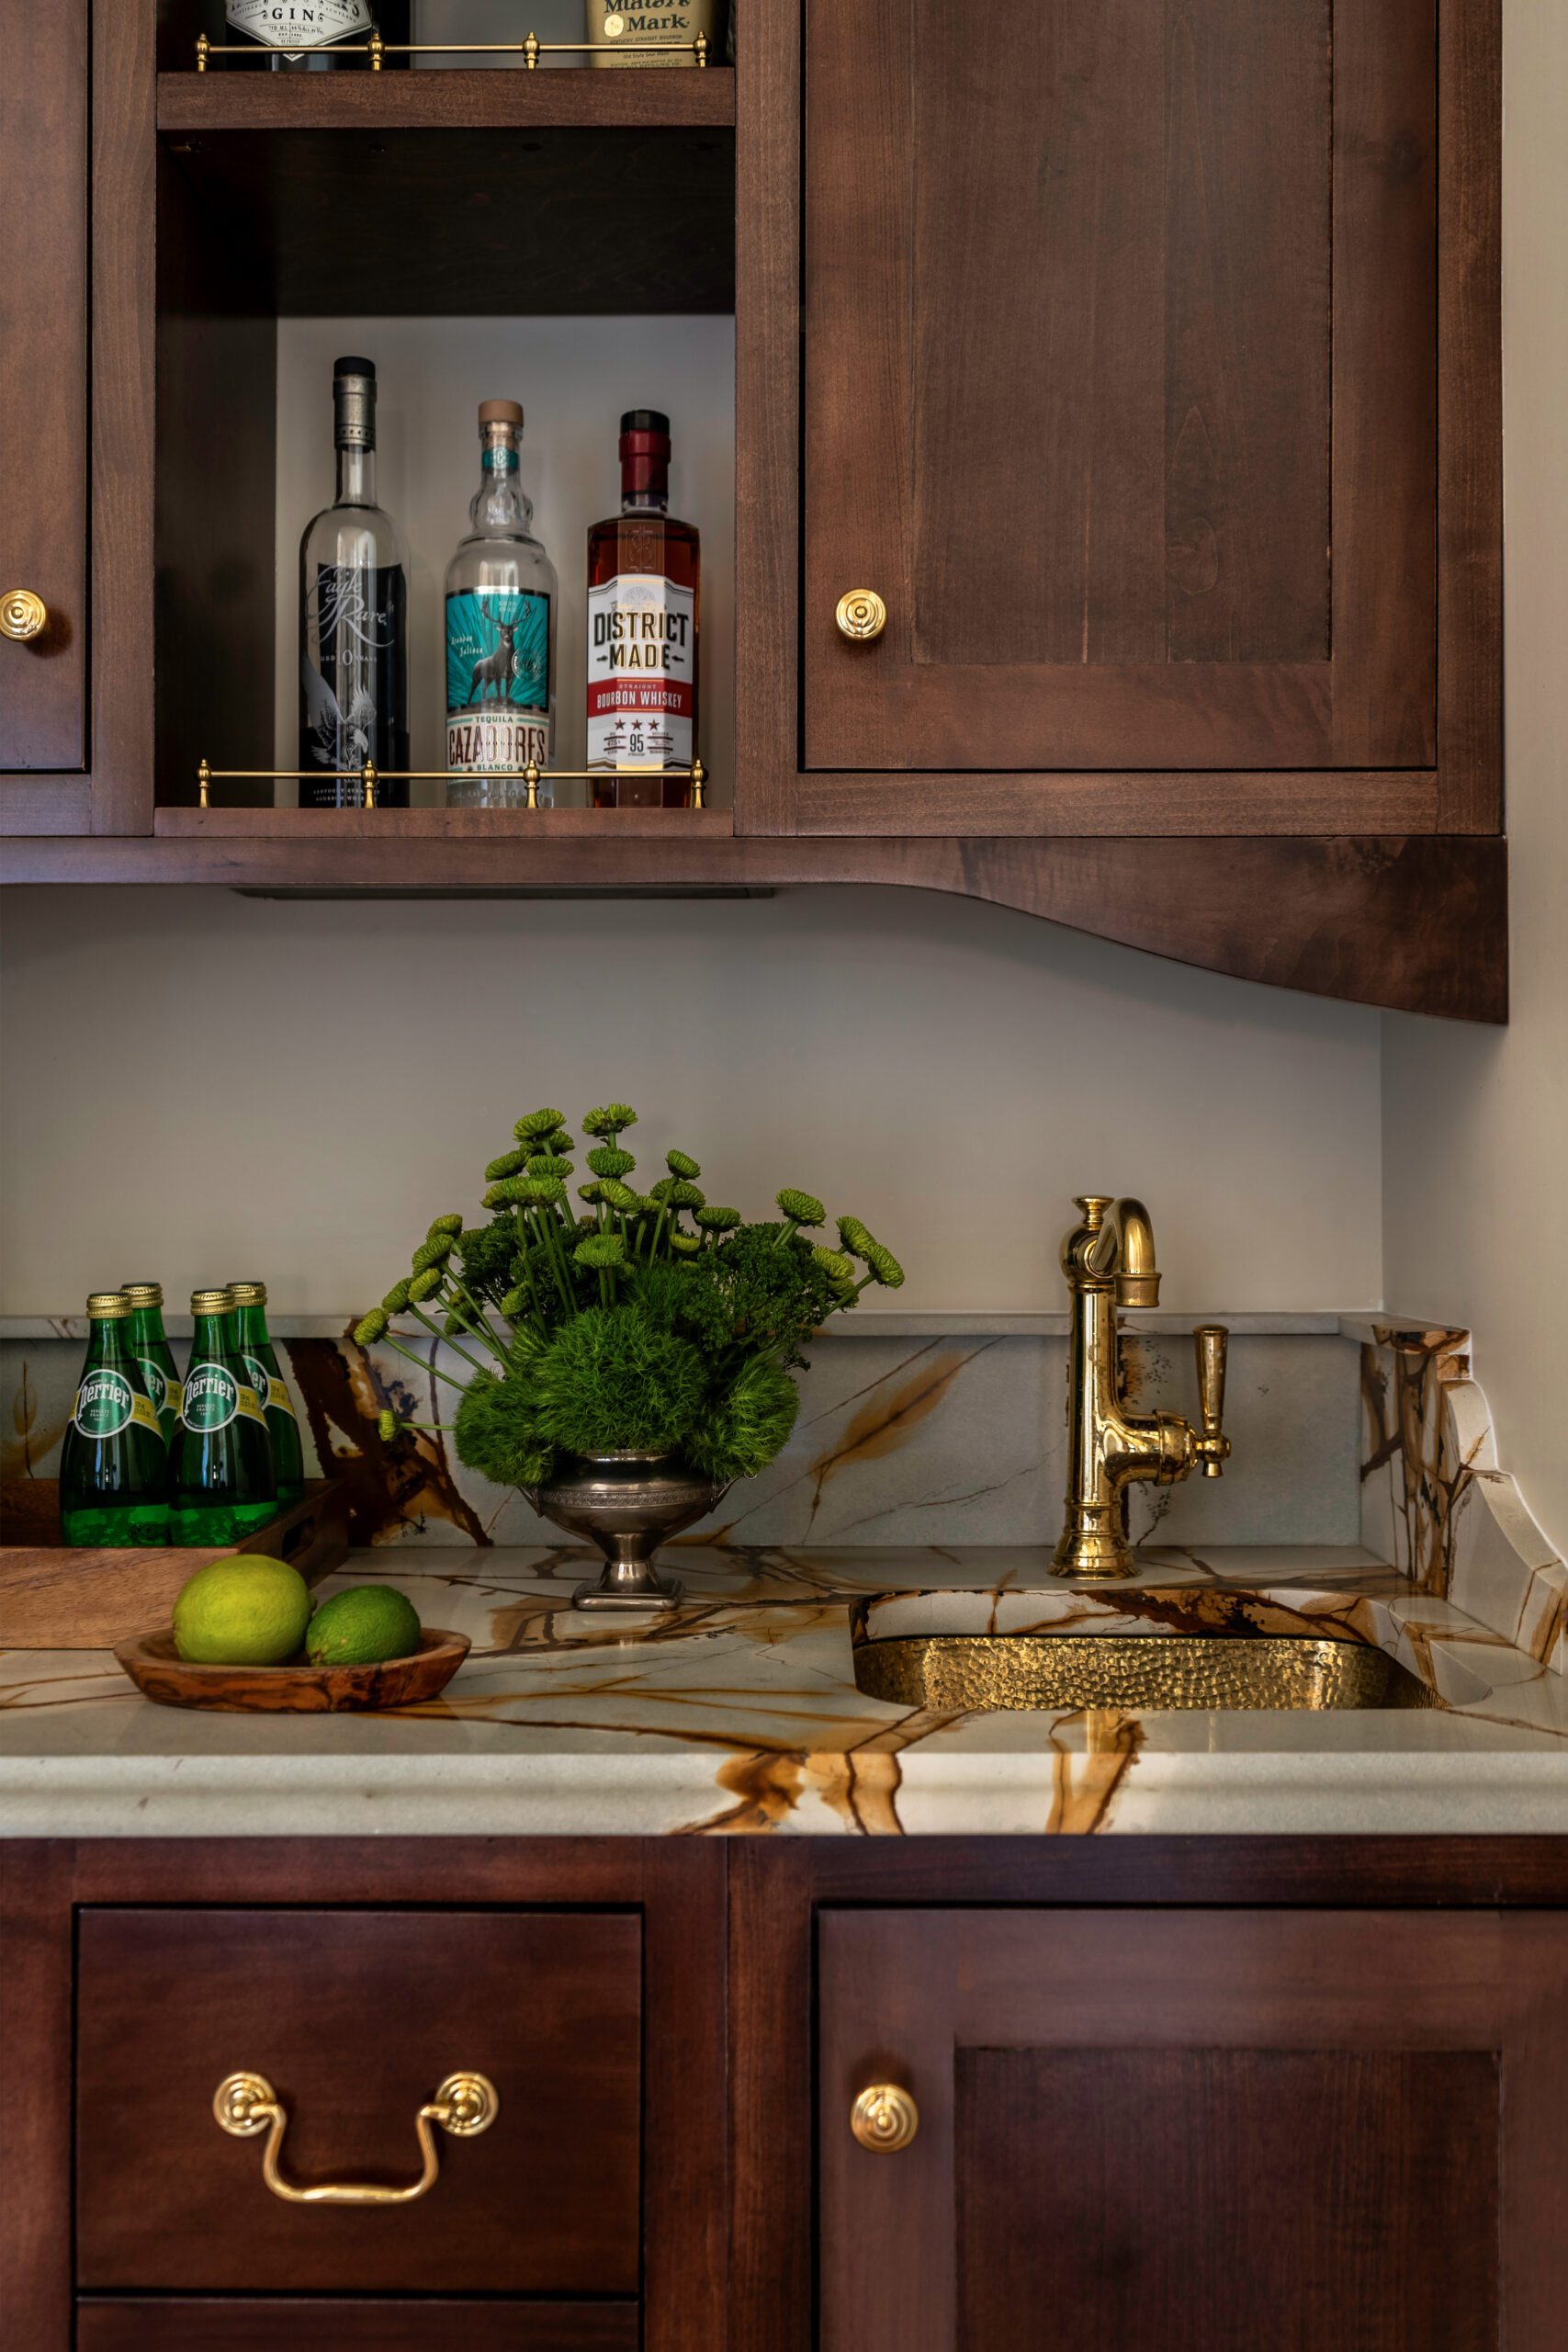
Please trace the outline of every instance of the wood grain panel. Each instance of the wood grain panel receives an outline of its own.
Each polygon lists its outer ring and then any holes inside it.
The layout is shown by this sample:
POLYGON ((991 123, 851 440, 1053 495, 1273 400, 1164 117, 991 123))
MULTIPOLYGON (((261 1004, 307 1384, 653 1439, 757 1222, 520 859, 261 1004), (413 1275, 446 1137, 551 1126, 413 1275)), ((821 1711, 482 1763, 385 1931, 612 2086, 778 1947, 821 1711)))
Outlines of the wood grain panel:
POLYGON ((1173 662, 1321 661, 1329 655, 1330 160, 1322 127, 1331 115, 1329 0, 1251 11, 1240 39, 1232 0, 1168 0, 1165 12, 1164 106, 1165 651, 1173 662))
POLYGON ((1241 978, 1446 1017, 1498 1022, 1507 1019, 1506 843, 1497 837, 1066 837, 1053 841, 931 837, 644 839, 626 845, 518 831, 412 844, 390 823, 375 837, 335 836, 330 817, 318 833, 250 830, 260 812, 224 812, 185 841, 13 843, 3 867, 7 881, 186 882, 274 893, 411 895, 469 890, 507 895, 739 892, 821 884, 877 883, 977 898, 1241 978))
POLYGON ((416 2302, 330 2300, 215 2301, 205 2299, 84 2301, 78 2305, 76 2352, 439 2352, 444 2346, 463 2346, 463 2352, 637 2352, 638 2321, 636 2304, 502 2303, 422 2299, 416 2302))
POLYGON ((1148 2345, 1165 2352, 1255 2352, 1262 2344, 1309 2352, 1486 2352, 1498 2342, 1498 2065, 1492 2051, 1144 2049, 959 2049, 955 2058, 953 2165, 957 2190, 957 2343, 963 2352, 1013 2352, 1045 2311, 1054 2335, 1088 2352, 1148 2345))
POLYGON ((736 119, 736 76, 726 69, 712 66, 703 71, 624 72, 422 69, 396 80, 356 68, 290 79, 257 70, 167 71, 157 77, 157 119, 160 131, 208 132, 285 130, 389 131, 440 129, 666 128, 697 130, 733 126, 736 119))
POLYGON ((248 1910, 85 1911, 78 1928, 78 2283, 97 2290, 448 2291, 454 2278, 490 2292, 635 2293, 639 2275, 640 1928, 635 1916, 248 1910), (408 2179, 418 2168, 412 2118, 448 2074, 462 2068, 488 2074, 501 2095, 500 2117, 482 2137, 464 2142, 437 2134, 442 2175, 426 2199, 404 2210, 294 2207, 270 2195, 261 2178, 262 2143, 224 2136, 210 2112, 217 2084, 239 2069, 264 2074, 288 2108, 284 2167, 293 2179, 408 2179))
POLYGON ((25 644, 0 639, 0 768, 79 770, 85 762, 88 507, 83 413, 87 392, 88 306, 88 0, 62 0, 42 11, 21 0, 0 0, 0 217, 7 227, 0 246, 0 421, 7 451, 0 505, 0 590, 30 589, 50 610, 43 634, 25 644))

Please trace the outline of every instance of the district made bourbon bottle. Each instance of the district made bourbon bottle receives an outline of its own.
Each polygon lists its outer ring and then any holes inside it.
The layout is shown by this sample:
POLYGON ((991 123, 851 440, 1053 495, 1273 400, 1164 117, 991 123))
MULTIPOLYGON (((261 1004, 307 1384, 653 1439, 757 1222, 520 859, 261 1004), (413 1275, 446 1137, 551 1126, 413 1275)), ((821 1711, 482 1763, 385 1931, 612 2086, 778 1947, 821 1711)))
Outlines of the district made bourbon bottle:
POLYGON ((594 808, 688 808, 692 790, 689 773, 697 747, 700 603, 700 538, 696 528, 667 514, 671 446, 669 418, 658 411, 638 408, 621 419, 622 504, 620 514, 590 528, 588 543, 587 758, 594 808))

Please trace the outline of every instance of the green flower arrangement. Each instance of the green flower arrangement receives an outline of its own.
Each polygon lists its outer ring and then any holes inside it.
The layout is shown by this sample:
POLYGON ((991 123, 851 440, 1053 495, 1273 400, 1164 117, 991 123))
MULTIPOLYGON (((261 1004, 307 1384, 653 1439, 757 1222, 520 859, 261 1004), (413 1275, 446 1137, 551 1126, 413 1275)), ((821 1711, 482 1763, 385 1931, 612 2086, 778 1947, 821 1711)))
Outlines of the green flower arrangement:
MULTIPOLYGON (((495 1483, 530 1487, 548 1483, 561 1457, 632 1450, 678 1454, 717 1484, 755 1474, 778 1455, 795 1425, 803 1345, 833 1315, 852 1309, 868 1286, 899 1287, 904 1271, 858 1218, 840 1219, 836 1250, 814 1238, 829 1218, 823 1202, 796 1188, 780 1190, 776 1218, 749 1223, 738 1209, 708 1204, 695 1159, 673 1149, 646 1193, 632 1187, 637 1161, 623 1141, 637 1116, 627 1104, 608 1104, 583 1118, 592 1181, 570 1196, 573 1146, 560 1112, 541 1108, 515 1123, 515 1144, 484 1169, 486 1222, 468 1227, 456 1212, 435 1219, 403 1275, 354 1331, 361 1347, 388 1346, 431 1368, 410 1346, 409 1317, 467 1363, 467 1378, 434 1368, 460 1394, 453 1426, 459 1459, 495 1483)), ((400 1427, 428 1427, 380 1415, 380 1438, 392 1442, 400 1427)))

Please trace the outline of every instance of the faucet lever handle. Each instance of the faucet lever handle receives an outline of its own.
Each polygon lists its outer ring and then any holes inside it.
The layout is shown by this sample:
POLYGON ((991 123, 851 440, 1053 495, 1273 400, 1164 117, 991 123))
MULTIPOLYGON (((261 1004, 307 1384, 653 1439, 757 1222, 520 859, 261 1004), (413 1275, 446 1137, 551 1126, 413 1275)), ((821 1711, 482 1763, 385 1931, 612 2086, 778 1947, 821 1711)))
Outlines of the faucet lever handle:
POLYGON ((1203 1476, 1214 1478, 1223 1475, 1223 1464, 1231 1452, 1230 1442, 1222 1431, 1229 1333, 1224 1326, 1207 1325, 1195 1329, 1194 1340, 1202 1427, 1197 1449, 1203 1476))

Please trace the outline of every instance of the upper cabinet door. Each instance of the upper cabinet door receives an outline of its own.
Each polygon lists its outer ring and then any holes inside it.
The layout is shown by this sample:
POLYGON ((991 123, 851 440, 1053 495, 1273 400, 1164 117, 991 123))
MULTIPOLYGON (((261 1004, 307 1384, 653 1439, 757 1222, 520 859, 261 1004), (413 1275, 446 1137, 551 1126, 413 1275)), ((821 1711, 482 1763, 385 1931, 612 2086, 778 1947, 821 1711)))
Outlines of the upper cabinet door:
MULTIPOLYGON (((1049 807, 1053 771, 1426 770, 1437 753, 1438 5, 1426 0, 1066 0, 1020 7, 982 0, 807 0, 805 50, 805 537, 803 733, 806 770, 948 771, 952 830, 964 831, 964 772, 1001 771, 969 812, 1022 831, 1049 807), (835 616, 842 596, 873 590, 887 610, 882 634, 854 642, 835 616)), ((1266 779, 1250 829, 1270 830, 1266 779)))
POLYGON ((56 0, 43 8, 0 0, 6 64, 0 79, 0 179, 6 231, 0 254, 0 771, 81 770, 85 763, 88 168, 88 0, 56 0))

